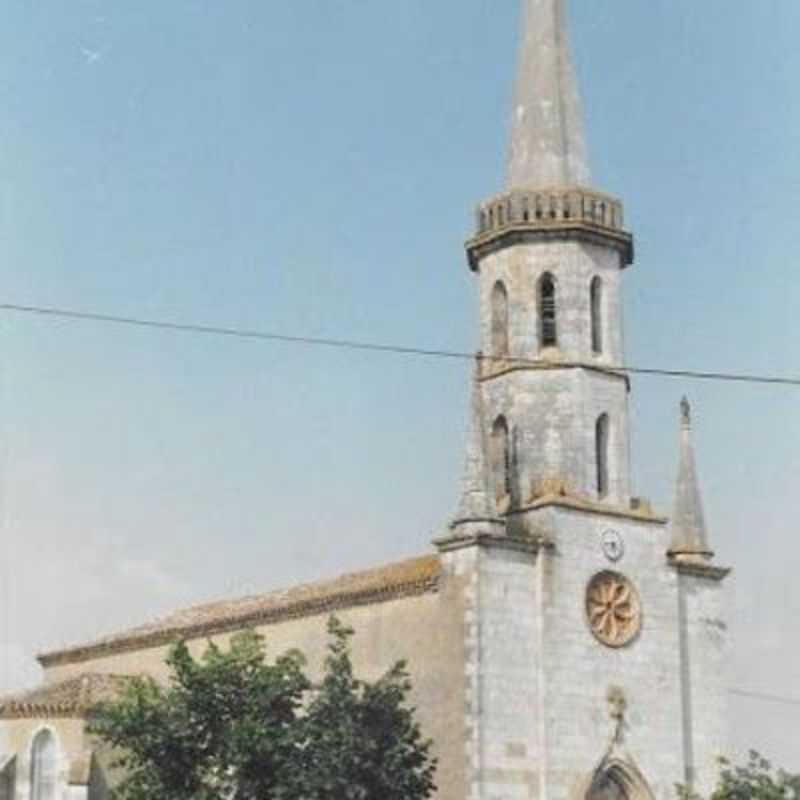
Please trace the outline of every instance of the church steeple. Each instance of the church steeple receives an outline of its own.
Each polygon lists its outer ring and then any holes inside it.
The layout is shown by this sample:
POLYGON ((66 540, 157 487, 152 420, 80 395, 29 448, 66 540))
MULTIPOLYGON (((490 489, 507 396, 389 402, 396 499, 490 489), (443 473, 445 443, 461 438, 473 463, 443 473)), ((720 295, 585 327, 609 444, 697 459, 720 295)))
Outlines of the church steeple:
POLYGON ((455 536, 469 536, 481 534, 501 534, 505 532, 505 522, 498 517, 487 456, 488 440, 486 428, 482 386, 479 379, 481 355, 476 360, 471 390, 471 405, 467 448, 458 509, 450 527, 455 536))
POLYGON ((681 403, 680 456, 676 485, 674 511, 672 518, 672 534, 669 554, 674 558, 708 560, 714 555, 709 546, 702 499, 696 467, 692 436, 691 405, 685 396, 681 403))
POLYGON ((571 56, 566 25, 565 0, 525 0, 523 33, 513 115, 507 185, 507 189, 534 189, 590 185, 590 175, 579 91, 571 56))

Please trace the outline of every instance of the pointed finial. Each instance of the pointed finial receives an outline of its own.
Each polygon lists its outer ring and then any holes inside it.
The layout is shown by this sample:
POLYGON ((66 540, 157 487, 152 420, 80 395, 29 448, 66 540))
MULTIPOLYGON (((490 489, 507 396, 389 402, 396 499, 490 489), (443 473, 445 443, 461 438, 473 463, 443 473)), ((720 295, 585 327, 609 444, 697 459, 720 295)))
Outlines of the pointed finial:
POLYGON ((687 429, 691 429, 691 405, 687 397, 683 396, 681 403, 681 416, 682 428, 687 429))
POLYGON ((671 522, 672 536, 669 554, 673 557, 687 557, 695 559, 708 560, 714 556, 709 546, 702 499, 696 467, 694 451, 691 434, 691 407, 688 398, 684 397, 681 402, 681 435, 679 464, 675 495, 674 511, 671 522))
POLYGON ((590 184, 590 176, 582 116, 581 102, 567 34, 565 0, 524 0, 523 36, 515 97, 508 174, 508 189, 554 188, 590 184))
POLYGON ((481 372, 482 354, 476 356, 471 393, 471 409, 468 442, 458 510, 450 527, 454 532, 467 534, 474 533, 501 534, 505 532, 505 523, 498 515, 495 505, 491 474, 488 466, 486 426, 483 399, 483 391, 480 379, 481 372))

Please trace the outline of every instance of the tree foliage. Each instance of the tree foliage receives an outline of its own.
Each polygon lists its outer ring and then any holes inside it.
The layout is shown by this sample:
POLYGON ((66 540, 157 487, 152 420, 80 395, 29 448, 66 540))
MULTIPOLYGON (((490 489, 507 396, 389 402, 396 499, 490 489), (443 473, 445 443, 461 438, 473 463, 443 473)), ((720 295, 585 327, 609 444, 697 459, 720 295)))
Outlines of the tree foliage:
POLYGON ((309 800, 410 800, 429 797, 433 791, 433 764, 429 756, 430 742, 423 741, 412 711, 404 703, 411 686, 404 662, 399 662, 375 683, 369 683, 354 677, 348 642, 353 630, 344 627, 334 618, 328 623, 331 639, 322 686, 311 703, 304 724, 301 770, 303 786, 299 797, 309 800))
MULTIPOLYGON (((747 765, 735 766, 726 760, 722 760, 722 769, 718 786, 708 800, 800 800, 800 775, 794 775, 773 767, 769 761, 753 750, 749 755, 747 765)), ((679 797, 683 800, 703 800, 699 796, 683 787, 679 787, 679 797)))
POLYGON ((250 630, 233 636, 227 651, 212 642, 198 660, 184 643, 173 646, 167 659, 171 679, 163 687, 150 678, 134 678, 119 699, 96 707, 89 730, 116 754, 113 764, 121 776, 111 795, 117 800, 329 800, 424 800, 433 794, 434 762, 407 700, 411 685, 404 663, 398 663, 374 683, 355 678, 349 644, 353 632, 332 618, 328 627, 330 639, 321 685, 314 688, 306 675, 304 657, 294 650, 268 664, 263 639, 250 630))

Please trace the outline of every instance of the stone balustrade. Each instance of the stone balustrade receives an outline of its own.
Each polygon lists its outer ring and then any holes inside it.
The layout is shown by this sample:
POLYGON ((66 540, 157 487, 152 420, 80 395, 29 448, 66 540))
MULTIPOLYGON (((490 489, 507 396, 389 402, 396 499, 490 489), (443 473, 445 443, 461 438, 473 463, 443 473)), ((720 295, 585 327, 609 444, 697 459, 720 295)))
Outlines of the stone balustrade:
POLYGON ((600 240, 619 248, 623 256, 625 266, 633 261, 633 239, 624 229, 623 204, 614 197, 580 187, 565 188, 534 190, 515 189, 493 197, 479 206, 477 213, 476 232, 467 244, 471 268, 475 269, 482 253, 509 235, 523 234, 548 237, 564 233, 593 241, 600 240))
POLYGON ((479 207, 477 214, 477 235, 481 236, 518 225, 547 227, 572 222, 582 222, 622 232, 624 223, 622 203, 614 197, 580 188, 547 190, 516 190, 496 196, 479 207))

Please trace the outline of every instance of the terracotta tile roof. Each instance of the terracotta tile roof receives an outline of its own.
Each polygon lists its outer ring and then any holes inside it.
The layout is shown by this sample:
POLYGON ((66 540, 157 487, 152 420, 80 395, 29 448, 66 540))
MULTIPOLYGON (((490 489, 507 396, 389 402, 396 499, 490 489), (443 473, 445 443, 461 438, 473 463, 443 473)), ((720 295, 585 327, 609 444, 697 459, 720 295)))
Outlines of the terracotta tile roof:
POLYGON ((303 585, 265 594, 195 606, 174 613, 148 624, 86 644, 40 655, 39 660, 43 667, 80 662, 116 653, 158 646, 184 639, 198 638, 246 626, 279 622, 283 620, 333 612, 340 609, 383 602, 402 597, 424 594, 438 590, 441 567, 438 555, 429 555, 366 571, 344 575, 332 580, 303 585))
POLYGON ((112 698, 121 690, 130 676, 96 674, 88 673, 59 682, 48 684, 14 695, 0 697, 0 718, 82 717, 86 711, 99 702, 112 698))

